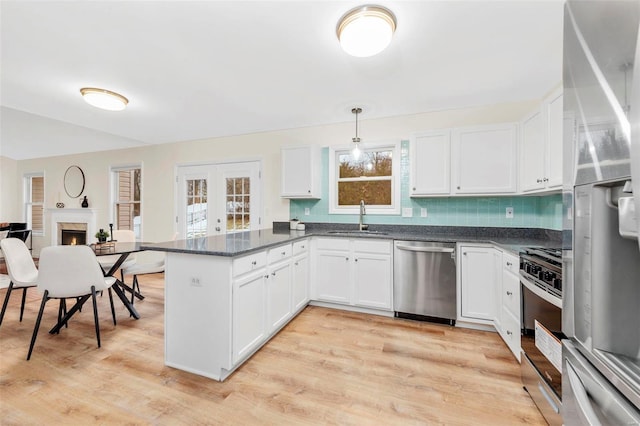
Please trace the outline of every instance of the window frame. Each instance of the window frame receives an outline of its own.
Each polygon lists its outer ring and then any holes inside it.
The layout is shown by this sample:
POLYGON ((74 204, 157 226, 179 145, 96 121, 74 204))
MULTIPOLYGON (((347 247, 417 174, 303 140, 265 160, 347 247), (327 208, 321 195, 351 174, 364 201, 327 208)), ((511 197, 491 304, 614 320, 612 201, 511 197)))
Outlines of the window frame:
MULTIPOLYGON (((399 141, 386 141, 363 143, 360 145, 361 152, 385 150, 391 150, 393 155, 391 182, 391 196, 392 204, 389 206, 380 206, 366 205, 366 211, 367 215, 399 215, 401 211, 401 181, 400 183, 401 142, 399 141)), ((359 206, 338 206, 338 191, 339 173, 338 156, 352 150, 354 146, 343 146, 329 146, 329 214, 352 214, 359 215, 360 211, 359 206)))
MULTIPOLYGON (((119 180, 118 172, 127 171, 136 169, 140 169, 140 200, 127 202, 127 204, 134 203, 138 203, 140 211, 140 230, 139 235, 135 237, 137 241, 143 241, 143 232, 144 226, 142 218, 143 218, 143 209, 144 179, 144 171, 142 163, 134 163, 110 167, 110 186, 111 190, 110 201, 111 206, 110 209, 110 221, 114 226, 114 230, 118 229, 117 219, 117 208, 121 201, 117 200, 119 180)), ((135 231, 135 225, 134 227, 134 233, 135 231)))
POLYGON ((23 214, 24 220, 27 224, 28 229, 30 229, 32 235, 41 236, 46 235, 45 207, 46 201, 46 180, 44 172, 32 172, 23 174, 23 198, 24 202, 23 209, 23 214), (43 198, 42 202, 33 202, 32 197, 33 193, 32 180, 35 177, 41 177, 43 180, 43 198), (33 205, 40 205, 42 208, 42 230, 33 230, 33 219, 30 212, 33 205))

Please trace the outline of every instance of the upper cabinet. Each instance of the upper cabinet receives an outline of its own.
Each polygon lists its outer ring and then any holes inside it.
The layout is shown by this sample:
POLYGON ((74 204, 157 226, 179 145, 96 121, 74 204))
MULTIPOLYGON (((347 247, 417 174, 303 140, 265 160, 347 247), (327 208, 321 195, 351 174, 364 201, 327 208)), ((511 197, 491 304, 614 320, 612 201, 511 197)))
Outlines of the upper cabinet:
POLYGON ((421 196, 437 194, 450 194, 450 173, 451 155, 450 130, 444 130, 442 131, 428 132, 415 134, 411 139, 410 150, 410 196, 421 196))
POLYGON ((281 150, 282 171, 281 178, 281 196, 285 198, 302 198, 317 199, 321 198, 320 175, 321 160, 320 159, 320 147, 314 146, 299 146, 297 147, 286 147, 281 150))
POLYGON ((521 192, 538 192, 555 190, 562 187, 562 163, 563 111, 563 96, 560 88, 544 99, 540 107, 525 117, 522 122, 522 145, 520 163, 521 192))
POLYGON ((485 126, 453 129, 452 136, 452 169, 453 183, 452 193, 461 195, 474 194, 507 194, 516 193, 517 189, 517 123, 505 123, 485 126))

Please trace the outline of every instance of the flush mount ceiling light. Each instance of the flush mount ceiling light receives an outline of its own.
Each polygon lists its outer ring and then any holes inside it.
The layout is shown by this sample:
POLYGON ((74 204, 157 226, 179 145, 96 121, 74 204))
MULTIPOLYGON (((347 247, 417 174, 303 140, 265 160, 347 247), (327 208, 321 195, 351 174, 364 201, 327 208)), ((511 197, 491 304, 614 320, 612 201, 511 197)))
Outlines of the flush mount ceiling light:
POLYGON ((360 138, 358 135, 358 114, 362 112, 362 108, 358 107, 354 107, 351 111, 355 114, 356 118, 355 137, 352 138, 352 142, 354 143, 354 146, 352 150, 352 155, 355 160, 358 160, 360 156, 361 152, 359 147, 360 143, 360 138))
POLYGON ((85 101, 91 105, 105 110, 116 111, 124 110, 128 103, 128 99, 117 93, 108 90, 97 88, 81 88, 80 91, 85 101))
POLYGON ((389 44, 396 28, 396 20, 394 14, 389 10, 380 6, 367 5, 358 7, 349 11, 342 17, 338 23, 336 32, 342 48, 350 55, 358 57, 368 57, 379 53, 386 48, 389 44))

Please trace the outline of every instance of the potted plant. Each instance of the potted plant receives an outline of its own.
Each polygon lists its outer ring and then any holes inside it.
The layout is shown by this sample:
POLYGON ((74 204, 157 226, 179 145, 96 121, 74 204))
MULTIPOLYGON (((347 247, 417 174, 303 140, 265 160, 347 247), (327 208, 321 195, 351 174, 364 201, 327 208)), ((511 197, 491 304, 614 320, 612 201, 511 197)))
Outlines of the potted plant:
POLYGON ((100 229, 95 235, 95 236, 98 240, 99 243, 105 243, 110 234, 106 231, 104 229, 100 229))

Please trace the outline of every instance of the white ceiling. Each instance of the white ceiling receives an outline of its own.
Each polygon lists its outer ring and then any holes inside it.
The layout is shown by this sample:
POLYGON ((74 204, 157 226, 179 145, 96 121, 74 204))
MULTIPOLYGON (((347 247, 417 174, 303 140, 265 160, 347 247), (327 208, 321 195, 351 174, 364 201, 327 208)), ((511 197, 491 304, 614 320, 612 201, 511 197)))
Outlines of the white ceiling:
POLYGON ((363 106, 362 120, 437 110, 539 98, 561 81, 563 0, 501 1, 379 1, 394 12, 399 26, 388 49, 371 58, 352 58, 341 50, 334 31, 338 20, 347 10, 365 3, 352 1, 34 1, 2 0, 0 4, 1 68, 0 101, 0 154, 16 160, 77 153, 353 121, 352 106, 363 106), (125 95, 131 101, 126 111, 112 112, 92 108, 82 100, 78 90, 85 86, 105 88, 125 95))

